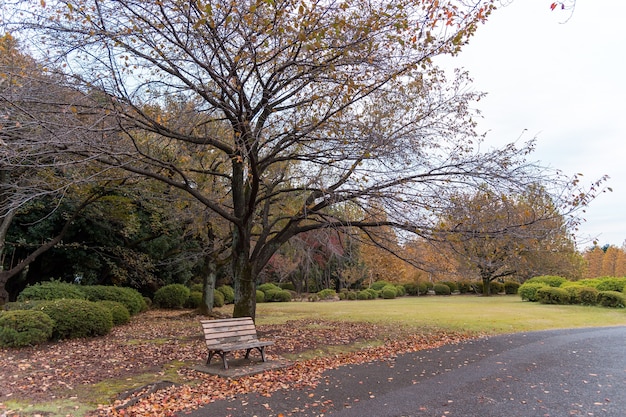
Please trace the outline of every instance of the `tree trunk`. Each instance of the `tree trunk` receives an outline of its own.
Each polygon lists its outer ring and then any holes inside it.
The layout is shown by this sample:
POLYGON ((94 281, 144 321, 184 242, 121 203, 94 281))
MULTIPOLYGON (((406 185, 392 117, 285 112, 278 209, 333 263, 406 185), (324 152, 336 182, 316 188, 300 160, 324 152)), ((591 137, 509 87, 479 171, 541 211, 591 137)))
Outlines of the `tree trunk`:
POLYGON ((233 253, 233 276, 235 295, 235 301, 233 317, 252 317, 253 321, 255 319, 256 301, 256 289, 255 280, 252 273, 252 269, 248 257, 241 253, 233 253))
POLYGON ((215 289, 217 272, 215 263, 212 255, 210 254, 205 257, 205 264, 203 268, 203 276, 202 299, 201 305, 198 308, 199 314, 206 316, 211 315, 213 311, 214 299, 214 293, 215 289))
POLYGON ((483 289, 483 293, 482 291, 483 296, 489 296, 491 295, 490 288, 490 283, 491 281, 490 276, 484 276, 482 277, 483 289))

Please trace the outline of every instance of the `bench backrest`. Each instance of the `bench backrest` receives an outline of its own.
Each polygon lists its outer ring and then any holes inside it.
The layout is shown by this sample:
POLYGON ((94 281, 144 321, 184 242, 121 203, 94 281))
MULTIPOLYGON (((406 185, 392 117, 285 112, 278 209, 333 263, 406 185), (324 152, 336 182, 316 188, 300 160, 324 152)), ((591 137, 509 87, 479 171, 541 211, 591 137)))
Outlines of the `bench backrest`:
POLYGON ((255 325, 251 317, 245 317, 243 318, 211 320, 201 320, 207 346, 218 346, 226 344, 245 342, 253 340, 257 340, 257 335, 255 325))

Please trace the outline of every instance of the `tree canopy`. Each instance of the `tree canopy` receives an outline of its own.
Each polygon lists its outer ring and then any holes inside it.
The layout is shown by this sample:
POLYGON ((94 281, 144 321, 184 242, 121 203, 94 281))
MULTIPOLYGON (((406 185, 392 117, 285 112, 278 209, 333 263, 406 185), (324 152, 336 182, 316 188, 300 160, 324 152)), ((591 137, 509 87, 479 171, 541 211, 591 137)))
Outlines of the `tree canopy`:
MULTIPOLYGON (((193 1, 84 0, 47 2, 18 1, 4 23, 7 30, 13 31, 33 51, 47 51, 36 57, 80 96, 85 108, 98 109, 99 122, 86 125, 84 138, 53 142, 55 149, 156 180, 189 194, 208 210, 207 224, 221 224, 216 230, 229 243, 235 293, 235 316, 255 316, 255 281, 277 250, 294 236, 320 228, 358 228, 376 241, 376 228, 385 227, 426 238, 441 232, 436 220, 448 201, 461 190, 484 186, 501 191, 522 190, 547 178, 559 191, 576 184, 525 161, 534 144, 482 150, 480 135, 476 133, 472 103, 482 95, 471 90, 469 75, 458 70, 450 80, 432 61, 437 55, 456 54, 495 7, 490 0, 438 2, 414 0, 386 1, 223 0, 193 1)), ((571 208, 587 203, 591 195, 583 191, 567 195, 571 208)))

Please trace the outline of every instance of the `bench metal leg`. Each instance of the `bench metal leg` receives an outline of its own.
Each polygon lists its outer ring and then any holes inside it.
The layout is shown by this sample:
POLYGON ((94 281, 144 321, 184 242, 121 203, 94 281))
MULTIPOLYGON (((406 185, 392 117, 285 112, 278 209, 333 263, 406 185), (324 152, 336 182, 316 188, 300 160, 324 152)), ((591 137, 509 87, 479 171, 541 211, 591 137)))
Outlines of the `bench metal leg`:
POLYGON ((222 359, 224 369, 228 369, 228 365, 226 357, 226 352, 222 351, 218 351, 212 350, 211 352, 210 350, 206 363, 207 367, 209 365, 211 360, 214 355, 219 355, 222 359))
POLYGON ((259 351, 263 362, 267 362, 266 361, 264 353, 264 347, 257 347, 253 348, 250 348, 246 349, 245 359, 249 359, 249 355, 252 349, 256 349, 259 351))

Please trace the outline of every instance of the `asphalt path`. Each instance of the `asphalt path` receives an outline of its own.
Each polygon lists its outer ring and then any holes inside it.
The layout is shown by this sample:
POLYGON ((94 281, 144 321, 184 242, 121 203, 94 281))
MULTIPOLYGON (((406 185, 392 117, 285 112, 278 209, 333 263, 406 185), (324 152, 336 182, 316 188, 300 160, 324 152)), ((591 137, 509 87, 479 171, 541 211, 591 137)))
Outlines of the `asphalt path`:
POLYGON ((502 417, 507 416, 550 417, 591 416, 626 417, 626 327, 612 327, 547 331, 497 336, 403 355, 383 361, 341 367, 327 372, 318 386, 307 390, 279 390, 270 397, 262 397, 253 393, 213 403, 191 413, 180 415, 222 417, 326 416, 341 417, 411 417, 415 416, 444 417, 502 417))

